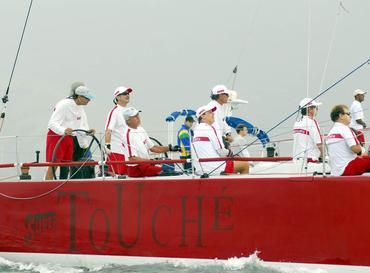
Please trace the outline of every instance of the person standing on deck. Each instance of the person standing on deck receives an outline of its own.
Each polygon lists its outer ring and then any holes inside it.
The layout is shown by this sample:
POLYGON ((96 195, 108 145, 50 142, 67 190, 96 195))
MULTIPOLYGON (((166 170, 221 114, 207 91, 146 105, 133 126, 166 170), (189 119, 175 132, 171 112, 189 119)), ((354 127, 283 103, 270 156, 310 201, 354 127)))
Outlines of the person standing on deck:
MULTIPOLYGON (((155 153, 165 153, 170 151, 175 152, 180 152, 181 148, 177 145, 173 146, 170 144, 167 146, 163 146, 155 145, 148 135, 144 128, 140 126, 141 120, 139 113, 142 112, 132 107, 127 107, 129 108, 124 109, 122 113, 127 125, 124 132, 124 139, 125 155, 130 161, 135 160, 149 160, 150 158, 149 151, 155 153)), ((127 166, 127 172, 128 176, 133 177, 155 176, 160 174, 162 171, 162 167, 157 165, 147 163, 145 164, 131 164, 127 166)))
MULTIPOLYGON (((95 134, 95 129, 89 129, 87 118, 84 108, 94 97, 91 90, 87 87, 83 85, 76 87, 72 85, 72 95, 58 102, 55 107, 52 115, 48 123, 48 130, 46 142, 46 162, 52 162, 54 150, 59 139, 63 138, 55 152, 54 162, 69 161, 73 160, 74 146, 74 140, 72 136, 73 130, 80 129, 86 130, 91 134, 95 134)), ((53 168, 49 166, 44 180, 51 180, 54 178, 53 173, 53 168)), ((86 148, 88 144, 86 138, 81 138, 82 148, 86 148)))
POLYGON ((318 111, 318 107, 322 103, 314 101, 310 98, 304 98, 299 104, 300 114, 303 116, 295 122, 293 130, 294 143, 293 144, 293 160, 307 159, 307 162, 318 162, 319 158, 321 158, 323 153, 323 143, 322 136, 319 125, 315 118, 318 111))
MULTIPOLYGON (((125 161, 123 142, 123 138, 124 130, 127 126, 122 114, 122 112, 127 106, 130 100, 130 93, 134 90, 131 88, 129 88, 122 86, 116 88, 113 94, 113 102, 115 105, 110 111, 107 117, 105 128, 105 149, 108 154, 108 161, 125 161)), ((108 166, 108 172, 112 174, 121 175, 126 174, 126 165, 122 164, 114 164, 108 166)))
MULTIPOLYGON (((191 157, 191 142, 194 134, 192 128, 194 122, 194 118, 191 116, 186 116, 185 121, 180 128, 177 134, 177 143, 181 148, 181 150, 180 159, 190 159, 191 157)), ((191 162, 184 163, 184 170, 190 170, 191 168, 191 164, 191 162)))
POLYGON ((217 110, 209 104, 199 108, 196 112, 199 124, 195 127, 194 132, 193 144, 194 146, 194 152, 192 155, 193 161, 198 175, 203 173, 216 175, 223 173, 229 174, 236 173, 245 174, 249 173, 249 165, 247 162, 237 161, 228 161, 200 162, 196 159, 205 158, 212 158, 225 157, 230 155, 231 151, 225 148, 219 137, 216 129, 213 125, 215 121, 214 112, 217 110))
POLYGON ((364 101, 365 95, 367 92, 360 89, 356 89, 353 93, 354 99, 350 107, 351 119, 350 128, 354 129, 355 132, 359 141, 360 141, 361 145, 364 145, 365 141, 365 139, 363 131, 366 127, 366 123, 364 121, 364 115, 363 110, 361 104, 364 101))
POLYGON ((331 175, 338 176, 359 175, 370 171, 370 156, 361 156, 366 154, 365 149, 361 145, 354 133, 349 126, 352 118, 347 105, 337 105, 332 110, 330 115, 333 122, 335 122, 327 137, 326 142, 328 148, 329 162, 331 169, 331 175))
POLYGON ((229 91, 225 85, 216 85, 211 92, 211 102, 208 104, 210 108, 216 107, 216 110, 214 112, 214 121, 213 126, 216 130, 219 138, 221 142, 223 142, 226 147, 232 142, 231 128, 226 122, 226 115, 225 111, 224 106, 228 101, 229 97, 229 91))

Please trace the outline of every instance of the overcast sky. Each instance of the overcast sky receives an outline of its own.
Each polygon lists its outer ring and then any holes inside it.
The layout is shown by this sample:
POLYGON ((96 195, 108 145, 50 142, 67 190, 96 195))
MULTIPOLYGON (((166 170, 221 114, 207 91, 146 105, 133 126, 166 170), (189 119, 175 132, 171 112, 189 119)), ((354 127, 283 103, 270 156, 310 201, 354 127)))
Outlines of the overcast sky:
MULTIPOLYGON (((28 140, 29 150, 44 149, 44 138, 47 128, 47 123, 55 103, 68 95, 70 84, 74 81, 83 81, 96 93, 96 99, 86 107, 90 126, 102 132, 107 114, 112 105, 112 94, 116 86, 124 85, 134 88, 131 105, 143 110, 142 117, 143 127, 166 143, 167 137, 165 118, 170 112, 185 108, 195 109, 209 101, 210 89, 217 84, 225 84, 231 88, 232 82, 231 73, 235 65, 239 66, 234 88, 241 99, 249 100, 249 104, 241 107, 234 114, 267 131, 297 109, 299 101, 308 94, 312 98, 370 57, 370 0, 344 0, 340 2, 336 0, 120 0, 34 0, 30 17, 10 91, 7 114, 1 137, 17 135, 28 140)), ((2 97, 5 93, 19 40, 30 0, 0 0, 0 89, 2 97)), ((352 91, 358 87, 369 91, 370 66, 367 65, 319 99, 323 103, 318 116, 325 133, 330 129, 329 112, 334 105, 341 103, 350 104, 353 98, 352 91)), ((293 117, 269 135, 280 138, 289 137, 294 119, 293 117)), ((14 148, 3 139, 0 148, 3 154, 14 148)), ((369 108, 369 100, 365 100, 363 108, 369 108)), ((7 162, 9 157, 5 156, 0 161, 7 162)), ((365 119, 370 120, 367 110, 365 119)), ((34 158, 20 158, 28 161, 34 158)))

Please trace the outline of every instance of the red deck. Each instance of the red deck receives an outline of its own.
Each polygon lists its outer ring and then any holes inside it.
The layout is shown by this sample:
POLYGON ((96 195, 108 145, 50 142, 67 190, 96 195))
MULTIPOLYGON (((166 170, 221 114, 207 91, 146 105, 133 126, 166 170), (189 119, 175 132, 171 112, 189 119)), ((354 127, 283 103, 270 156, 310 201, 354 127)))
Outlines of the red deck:
MULTIPOLYGON (((31 200, 14 200, 0 196, 0 252, 22 252, 88 254, 194 258, 225 258, 249 255, 257 250, 261 259, 269 261, 317 263, 370 266, 370 177, 323 178, 319 177, 279 178, 250 178, 200 179, 132 180, 126 181, 68 182, 55 191, 45 196, 31 200)), ((35 196, 51 190, 63 182, 12 182, 0 184, 0 193, 19 197, 35 196)))

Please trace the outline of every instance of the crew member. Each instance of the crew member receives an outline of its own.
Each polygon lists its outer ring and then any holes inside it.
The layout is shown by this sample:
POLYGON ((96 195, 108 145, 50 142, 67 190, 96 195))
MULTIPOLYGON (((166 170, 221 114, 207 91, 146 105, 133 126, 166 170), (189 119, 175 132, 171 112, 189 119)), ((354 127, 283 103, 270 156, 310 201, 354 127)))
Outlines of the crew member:
MULTIPOLYGON (((180 160, 181 159, 190 159, 191 157, 191 141, 193 137, 194 134, 192 128, 194 122, 194 118, 191 116, 186 116, 185 121, 180 128, 177 134, 177 143, 181 148, 180 160)), ((191 168, 191 164, 191 162, 184 163, 184 170, 190 170, 191 168)))
POLYGON ((293 130, 294 143, 293 144, 293 159, 296 160, 303 159, 307 159, 307 162, 317 162, 322 156, 323 145, 322 136, 318 122, 315 118, 318 111, 318 106, 322 104, 310 98, 304 98, 299 104, 301 118, 295 122, 293 130))
MULTIPOLYGON (((149 151, 160 154, 161 153, 165 153, 171 151, 176 152, 180 152, 181 148, 177 145, 173 146, 171 144, 167 146, 163 146, 155 145, 149 137, 147 133, 144 128, 140 126, 141 122, 139 113, 142 112, 132 107, 127 107, 129 108, 124 109, 122 114, 126 122, 127 126, 124 132, 124 139, 125 153, 126 157, 130 160, 150 160, 149 151)), ((162 167, 157 165, 148 164, 131 164, 127 166, 127 172, 128 176, 133 177, 155 176, 160 174, 162 171, 162 167)))
POLYGON ((207 158, 214 158, 230 156, 231 155, 231 151, 225 148, 222 142, 218 136, 218 133, 216 129, 213 125, 215 121, 214 112, 216 111, 216 107, 212 107, 209 103, 208 105, 200 107, 196 112, 199 124, 195 127, 194 132, 193 144, 194 146, 194 152, 192 155, 196 170, 198 174, 209 174, 216 175, 222 173, 230 174, 235 173, 245 174, 249 172, 249 165, 247 162, 237 161, 230 161, 200 162, 196 159, 207 158))
POLYGON ((248 143, 245 137, 246 137, 248 133, 247 126, 244 124, 238 124, 235 129, 237 134, 234 138, 232 143, 231 141, 230 145, 230 148, 234 155, 236 155, 242 157, 250 157, 250 155, 246 147, 247 147, 248 143))
MULTIPOLYGON (((130 94, 133 90, 132 88, 128 88, 123 86, 120 86, 114 90, 113 97, 113 102, 115 105, 110 111, 108 115, 105 127, 105 144, 106 150, 108 154, 108 161, 112 162, 117 161, 125 161, 123 142, 123 138, 124 130, 127 126, 122 114, 122 112, 127 106, 130 100, 130 94)), ((121 175, 126 174, 126 164, 110 164, 108 168, 108 172, 112 174, 121 175)))
POLYGON ((362 157, 365 153, 365 149, 361 145, 354 133, 349 126, 351 119, 350 113, 348 107, 345 105, 336 105, 331 112, 331 120, 335 122, 327 137, 327 143, 330 167, 331 167, 331 175, 337 176, 360 175, 366 172, 370 171, 370 157, 366 156, 362 157))
POLYGON ((212 108, 216 107, 216 110, 214 112, 214 120, 213 126, 216 130, 219 138, 226 146, 233 141, 231 134, 231 128, 226 122, 226 115, 224 106, 228 101, 230 92, 225 85, 217 85, 212 88, 211 94, 211 102, 209 103, 209 107, 212 108))
MULTIPOLYGON (((79 85, 74 91, 72 95, 58 102, 55 107, 52 115, 48 123, 48 130, 46 144, 46 161, 49 162, 71 161, 73 159, 74 147, 74 141, 72 136, 73 130, 80 129, 87 130, 89 134, 95 134, 95 129, 89 129, 87 118, 84 108, 94 97, 91 90, 87 87, 83 85, 79 85), (54 152, 57 142, 64 136, 63 140, 59 144, 58 148, 54 152), (54 161, 53 160, 53 153, 55 152, 54 161)), ((52 167, 48 167, 45 180, 53 180, 53 171, 52 167)), ((87 148, 88 144, 87 139, 81 137, 79 140, 81 148, 87 148)))
POLYGON ((356 89, 353 93, 354 99, 350 107, 351 119, 350 128, 354 129, 358 139, 363 146, 365 142, 365 139, 363 131, 366 127, 366 123, 364 121, 364 115, 363 110, 361 104, 364 100, 365 99, 365 95, 367 92, 360 89, 356 89))

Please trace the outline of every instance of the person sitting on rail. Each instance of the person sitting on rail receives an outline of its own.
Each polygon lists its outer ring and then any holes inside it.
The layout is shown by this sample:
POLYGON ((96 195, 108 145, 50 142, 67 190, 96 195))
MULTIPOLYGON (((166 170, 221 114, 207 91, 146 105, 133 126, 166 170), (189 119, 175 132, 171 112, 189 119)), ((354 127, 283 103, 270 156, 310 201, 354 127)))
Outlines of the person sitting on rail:
MULTIPOLYGON (((181 148, 177 145, 173 146, 170 144, 167 146, 163 146, 155 145, 148 135, 144 128, 140 126, 141 122, 140 115, 139 116, 140 111, 132 107, 127 107, 129 108, 124 109, 122 113, 127 125, 126 129, 124 131, 124 137, 123 144, 125 148, 125 155, 130 161, 135 160, 150 160, 149 151, 155 153, 165 153, 170 151, 175 152, 180 152, 181 148)), ((127 166, 127 172, 128 176, 133 177, 155 176, 161 174, 162 170, 162 166, 155 165, 148 163, 143 164, 131 164, 127 166)))
POLYGON ((323 144, 322 136, 319 125, 315 118, 318 111, 318 106, 322 104, 310 98, 304 98, 299 104, 300 114, 302 115, 300 119, 295 122, 293 130, 293 135, 294 139, 293 146, 293 160, 307 159, 307 162, 318 162, 322 156, 323 144))
MULTIPOLYGON (((80 129, 87 130, 90 134, 95 134, 95 129, 89 129, 89 127, 86 114, 83 106, 87 105, 94 97, 91 90, 88 87, 81 85, 74 89, 72 95, 58 102, 54 108, 54 110, 48 123, 48 130, 46 144, 46 162, 60 162, 64 160, 69 161, 73 160, 74 146, 74 140, 72 136, 73 130, 80 129), (63 137, 64 137, 55 152, 54 150, 58 141, 63 137), (55 155, 53 159, 53 154, 55 155)), ((49 166, 44 180, 51 180, 54 178, 53 173, 53 168, 49 166)), ((82 140, 82 145, 87 147, 87 141, 82 140)))
POLYGON ((244 124, 238 124, 235 129, 237 134, 234 138, 232 142, 230 144, 230 148, 234 155, 236 155, 242 157, 250 157, 249 151, 247 149, 248 142, 246 138, 245 137, 247 136, 248 132, 247 126, 244 124))
POLYGON ((331 169, 331 175, 338 176, 360 175, 370 171, 370 156, 361 156, 366 154, 365 148, 361 146, 360 142, 355 134, 349 126, 351 119, 349 108, 345 105, 337 105, 332 110, 330 115, 333 122, 335 122, 327 137, 326 143, 328 148, 329 162, 331 169))
POLYGON ((231 151, 225 148, 218 135, 216 128, 212 125, 215 121, 214 112, 217 108, 209 104, 199 108, 196 112, 199 124, 195 128, 193 142, 194 152, 192 155, 193 160, 197 174, 208 174, 217 175, 221 173, 231 174, 236 173, 245 174, 249 173, 249 166, 248 162, 238 161, 226 161, 200 162, 196 159, 225 157, 231 155, 231 151))

